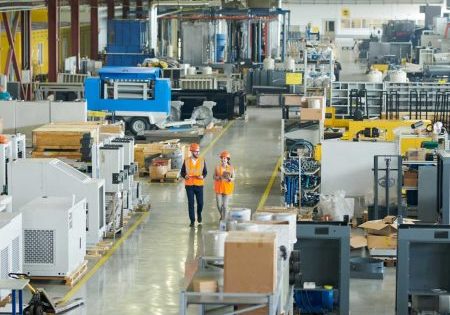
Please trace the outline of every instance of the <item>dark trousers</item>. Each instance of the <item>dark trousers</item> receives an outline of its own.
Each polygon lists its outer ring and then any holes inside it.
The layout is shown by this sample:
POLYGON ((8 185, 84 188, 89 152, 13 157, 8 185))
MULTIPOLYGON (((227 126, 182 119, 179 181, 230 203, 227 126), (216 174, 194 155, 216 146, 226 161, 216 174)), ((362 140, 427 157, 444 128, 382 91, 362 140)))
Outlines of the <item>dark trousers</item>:
POLYGON ((195 222, 195 205, 194 196, 195 196, 197 203, 197 219, 200 223, 202 219, 203 199, 203 186, 185 186, 186 191, 188 199, 188 202, 189 216, 191 223, 195 222))

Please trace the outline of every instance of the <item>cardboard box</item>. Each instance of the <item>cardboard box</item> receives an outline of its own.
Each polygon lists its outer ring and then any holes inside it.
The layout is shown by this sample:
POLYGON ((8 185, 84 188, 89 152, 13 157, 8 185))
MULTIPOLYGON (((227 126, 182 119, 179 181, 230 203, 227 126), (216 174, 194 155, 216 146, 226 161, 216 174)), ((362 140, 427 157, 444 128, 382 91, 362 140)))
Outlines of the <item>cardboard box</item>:
POLYGON ((301 106, 303 102, 304 104, 305 98, 305 97, 299 95, 293 94, 286 94, 288 95, 284 95, 284 105, 287 106, 301 106))
POLYGON ((379 249, 396 249, 397 247, 397 234, 393 234, 386 236, 372 235, 368 234, 370 235, 367 235, 367 247, 370 249, 376 248, 379 249))
POLYGON ((352 234, 350 238, 350 245, 351 249, 357 249, 366 247, 368 242, 366 237, 361 235, 354 235, 352 234))
MULTIPOLYGON (((360 225, 359 227, 364 229, 368 234, 373 235, 388 236, 397 233, 398 225, 397 220, 393 221, 392 216, 388 216, 381 220, 376 220, 368 221, 360 225), (387 222, 393 222, 391 223, 385 223, 387 222)), ((404 218, 403 221, 404 224, 414 224, 417 220, 410 219, 404 218)))
POLYGON ((397 227, 398 227, 396 222, 391 224, 384 223, 382 220, 371 220, 373 221, 368 221, 359 226, 359 227, 364 229, 368 234, 377 235, 388 236, 392 234, 397 233, 397 227))
POLYGON ((192 282, 193 287, 193 291, 198 292, 202 292, 213 293, 218 291, 218 285, 217 280, 213 279, 205 278, 195 278, 192 282))
POLYGON ((318 120, 321 121, 325 119, 325 112, 324 108, 319 109, 307 108, 302 108, 300 114, 300 119, 303 121, 314 121, 318 120))
POLYGON ((225 243, 224 270, 224 292, 233 293, 272 293, 276 289, 277 271, 277 258, 276 237, 276 233, 267 233, 236 231, 228 233, 225 243))
POLYGON ((418 185, 418 172, 416 171, 410 170, 404 172, 403 181, 403 185, 409 187, 417 187, 418 185))
POLYGON ((408 161, 425 161, 426 153, 427 151, 428 150, 420 148, 422 149, 410 149, 406 152, 406 156, 408 161))

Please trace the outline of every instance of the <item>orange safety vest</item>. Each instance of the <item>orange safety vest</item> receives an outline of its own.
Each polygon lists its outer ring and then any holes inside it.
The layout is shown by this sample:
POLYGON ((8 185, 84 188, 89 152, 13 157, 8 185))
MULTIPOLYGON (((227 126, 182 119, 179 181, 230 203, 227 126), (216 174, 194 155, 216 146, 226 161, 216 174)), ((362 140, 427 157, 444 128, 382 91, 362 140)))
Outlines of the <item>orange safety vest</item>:
MULTIPOLYGON (((218 194, 230 195, 233 193, 234 187, 234 182, 225 180, 226 179, 222 179, 218 180, 215 180, 214 185, 214 189, 217 195, 218 194)), ((225 171, 230 173, 232 176, 234 172, 234 168, 228 164, 225 168, 220 165, 216 167, 216 176, 220 176, 221 177, 225 171)))
POLYGON ((186 173, 189 177, 189 179, 185 180, 185 186, 203 186, 204 184, 204 180, 202 179, 197 178, 198 176, 202 176, 204 167, 204 159, 202 158, 198 158, 194 166, 192 159, 193 158, 189 158, 185 160, 185 165, 186 173))

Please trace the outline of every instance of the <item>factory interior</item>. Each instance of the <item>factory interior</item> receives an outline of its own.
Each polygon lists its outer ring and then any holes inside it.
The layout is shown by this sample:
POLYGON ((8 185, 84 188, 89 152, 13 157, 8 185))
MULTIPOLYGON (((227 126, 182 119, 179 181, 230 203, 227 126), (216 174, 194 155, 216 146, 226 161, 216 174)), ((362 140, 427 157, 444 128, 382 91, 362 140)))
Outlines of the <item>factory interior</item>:
POLYGON ((0 0, 0 314, 40 315, 47 314, 89 315, 93 314, 192 315, 450 315, 450 119, 450 0, 0 0))

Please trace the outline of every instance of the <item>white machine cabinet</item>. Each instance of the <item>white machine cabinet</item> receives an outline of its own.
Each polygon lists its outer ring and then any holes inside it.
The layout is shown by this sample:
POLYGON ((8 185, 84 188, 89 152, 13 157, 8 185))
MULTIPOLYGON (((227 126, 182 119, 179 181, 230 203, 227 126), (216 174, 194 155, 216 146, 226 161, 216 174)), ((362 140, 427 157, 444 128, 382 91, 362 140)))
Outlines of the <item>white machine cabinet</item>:
POLYGON ((10 193, 13 197, 13 209, 16 211, 35 198, 47 195, 47 196, 70 197, 74 194, 77 201, 85 198, 87 202, 86 206, 87 208, 87 243, 91 245, 95 244, 102 240, 106 230, 105 205, 105 179, 94 179, 80 172, 62 161, 55 159, 25 159, 16 161, 11 164, 9 175, 9 189, 10 193))
MULTIPOLYGON (((12 272, 17 273, 22 273, 22 217, 21 213, 0 212, 0 279, 9 279, 8 274, 12 272)), ((1 300, 11 293, 9 290, 0 290, 0 300, 1 300)))
POLYGON ((0 195, 0 213, 3 212, 12 212, 12 196, 8 195, 0 195))
POLYGON ((83 263, 86 252, 86 220, 85 199, 75 202, 75 197, 53 197, 50 196, 37 198, 28 203, 20 210, 23 216, 23 237, 24 239, 23 272, 29 275, 36 276, 65 276, 71 274, 83 263))
POLYGON ((115 144, 122 145, 124 149, 124 171, 123 188, 126 193, 126 201, 125 206, 124 204, 125 209, 131 210, 133 208, 134 198, 133 192, 134 184, 134 176, 137 170, 136 164, 134 162, 134 139, 130 137, 124 137, 122 138, 116 138, 111 140, 111 144, 115 144))
POLYGON ((124 171, 124 148, 122 144, 105 144, 99 148, 99 177, 105 179, 105 192, 110 193, 117 193, 123 191, 124 171))

